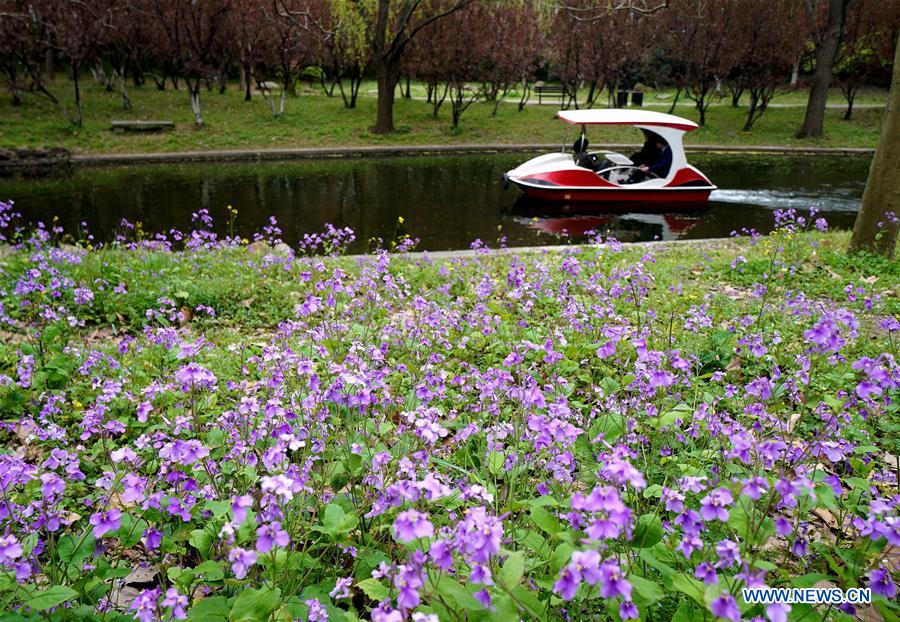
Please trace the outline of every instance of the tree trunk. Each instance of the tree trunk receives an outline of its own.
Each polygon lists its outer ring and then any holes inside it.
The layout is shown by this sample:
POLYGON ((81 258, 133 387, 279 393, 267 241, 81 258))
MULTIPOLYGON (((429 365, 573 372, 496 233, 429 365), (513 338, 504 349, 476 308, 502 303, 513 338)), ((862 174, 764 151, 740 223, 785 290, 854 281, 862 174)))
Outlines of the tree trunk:
POLYGON ((81 105, 80 78, 80 66, 76 63, 72 63, 72 73, 74 88, 75 99, 74 103, 75 111, 75 125, 80 128, 83 121, 81 105))
POLYGON ((132 104, 125 85, 127 77, 124 69, 114 71, 119 88, 122 98, 123 111, 130 111, 132 108, 132 104))
POLYGON ((840 45, 841 37, 846 14, 846 6, 852 0, 829 0, 828 16, 824 34, 816 49, 816 63, 812 86, 810 92, 803 125, 798 134, 797 138, 809 138, 822 137, 828 90, 831 82, 833 68, 840 45))
POLYGON ((44 70, 44 75, 46 80, 51 82, 55 80, 55 67, 53 51, 49 49, 45 51, 44 70))
POLYGON ((240 71, 241 73, 241 79, 244 92, 244 101, 252 101, 252 71, 246 68, 242 67, 240 71))
POLYGON ((394 132, 393 116, 394 98, 395 87, 399 79, 398 67, 390 66, 399 64, 381 61, 376 68, 376 74, 378 85, 378 99, 376 125, 371 130, 377 134, 386 134, 394 132))
POLYGON ((869 176, 855 224, 850 244, 850 252, 873 251, 889 258, 893 257, 900 227, 900 177, 897 173, 897 164, 900 160, 900 36, 894 60, 892 84, 878 147, 870 167, 869 176))
POLYGON ((191 106, 195 119, 195 123, 198 128, 202 128, 204 124, 201 111, 200 97, 201 81, 202 80, 198 79, 192 83, 188 80, 188 86, 190 93, 190 98, 191 106))

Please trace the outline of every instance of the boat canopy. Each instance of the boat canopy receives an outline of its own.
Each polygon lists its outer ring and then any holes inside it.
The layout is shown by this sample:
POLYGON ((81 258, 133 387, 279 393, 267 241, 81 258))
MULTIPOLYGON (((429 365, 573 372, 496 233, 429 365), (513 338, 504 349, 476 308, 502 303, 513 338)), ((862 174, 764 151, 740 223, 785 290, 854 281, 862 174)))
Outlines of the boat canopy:
POLYGON ((581 125, 622 125, 663 127, 678 130, 685 132, 697 129, 699 126, 693 121, 669 114, 647 110, 611 109, 583 109, 579 110, 563 110, 557 112, 557 117, 569 123, 581 125))

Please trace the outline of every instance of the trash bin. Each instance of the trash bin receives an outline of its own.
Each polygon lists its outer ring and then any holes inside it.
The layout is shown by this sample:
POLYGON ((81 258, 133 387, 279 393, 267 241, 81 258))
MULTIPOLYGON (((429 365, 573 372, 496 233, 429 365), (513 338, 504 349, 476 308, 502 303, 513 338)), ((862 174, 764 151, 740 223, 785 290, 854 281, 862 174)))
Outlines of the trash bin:
POLYGON ((637 91, 632 91, 632 104, 638 107, 642 107, 643 101, 643 96, 644 96, 643 92, 637 91))
POLYGON ((628 103, 628 98, 629 92, 625 90, 620 90, 617 94, 617 107, 622 108, 627 107, 628 103))

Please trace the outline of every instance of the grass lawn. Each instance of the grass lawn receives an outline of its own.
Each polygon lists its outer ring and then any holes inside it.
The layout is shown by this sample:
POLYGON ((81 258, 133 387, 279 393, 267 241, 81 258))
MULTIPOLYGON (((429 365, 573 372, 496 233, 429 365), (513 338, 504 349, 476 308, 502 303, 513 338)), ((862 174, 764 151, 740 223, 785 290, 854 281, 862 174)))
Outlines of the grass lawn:
MULTIPOLYGON (((150 86, 130 90, 135 109, 123 113, 120 98, 86 79, 84 90, 84 126, 78 130, 68 125, 58 110, 37 95, 29 95, 24 106, 12 107, 7 97, 0 100, 0 147, 66 147, 76 153, 116 153, 223 149, 385 145, 518 143, 554 143, 563 137, 561 125, 553 120, 556 105, 530 106, 518 113, 512 96, 496 117, 491 117, 492 104, 478 102, 463 115, 459 130, 451 129, 449 103, 434 120, 428 103, 416 100, 398 100, 395 113, 396 134, 389 136, 375 136, 368 131, 375 118, 374 84, 363 84, 357 109, 345 110, 339 97, 327 98, 319 88, 302 87, 299 97, 288 99, 285 118, 274 119, 260 96, 246 103, 234 84, 225 94, 203 92, 202 103, 206 128, 195 130, 186 91, 159 91, 150 86), (173 132, 157 134, 122 134, 109 131, 111 119, 160 119, 177 123, 173 132)), ((842 109, 827 110, 825 139, 800 141, 793 137, 803 118, 803 94, 790 92, 776 99, 775 104, 795 104, 799 107, 772 107, 749 133, 740 132, 746 108, 734 109, 724 100, 709 110, 707 125, 688 137, 688 144, 819 146, 832 147, 873 147, 877 144, 883 110, 868 108, 858 109, 849 123, 842 120, 842 109)), ((639 137, 631 128, 609 128, 601 135, 595 132, 594 143, 637 142, 639 137)), ((872 91, 860 97, 860 103, 883 104, 884 94, 872 91)), ((680 115, 697 119, 690 102, 680 102, 676 112, 680 115)), ((65 98, 70 96, 70 86, 61 76, 54 87, 65 98)), ((658 93, 647 93, 647 103, 661 103, 658 93)), ((835 103, 843 102, 836 90, 828 101, 835 103)), ((421 87, 415 87, 413 96, 425 94, 421 87)))
MULTIPOLYGON (((172 244, 131 237, 104 249, 55 245, 49 231, 26 239, 8 226, 10 205, 0 204, 0 235, 22 244, 0 247, 0 604, 4 621, 31 622, 188 620, 233 621, 320 620, 508 621, 639 620, 643 622, 763 619, 765 608, 741 597, 747 583, 800 589, 815 584, 872 588, 872 604, 856 605, 859 620, 896 620, 897 462, 900 421, 897 356, 899 262, 870 256, 846 256, 847 234, 819 233, 790 218, 770 237, 657 247, 593 244, 552 253, 480 252, 453 261, 385 253, 359 258, 259 252, 218 240, 201 226, 172 244)), ((845 622, 854 618, 838 608, 793 603, 788 622, 845 622)))

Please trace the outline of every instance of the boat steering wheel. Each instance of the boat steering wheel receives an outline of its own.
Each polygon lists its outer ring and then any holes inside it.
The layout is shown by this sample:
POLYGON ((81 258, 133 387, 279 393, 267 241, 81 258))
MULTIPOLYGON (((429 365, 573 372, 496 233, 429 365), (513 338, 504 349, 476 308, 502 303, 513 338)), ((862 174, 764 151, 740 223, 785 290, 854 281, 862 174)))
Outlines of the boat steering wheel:
POLYGON ((621 165, 617 166, 609 167, 596 172, 598 175, 603 176, 604 173, 607 173, 606 178, 608 179, 610 172, 623 169, 631 171, 641 171, 645 175, 651 178, 660 179, 658 175, 650 171, 645 171, 641 170, 639 166, 629 165, 621 165))

